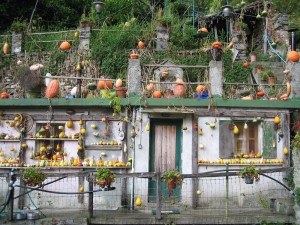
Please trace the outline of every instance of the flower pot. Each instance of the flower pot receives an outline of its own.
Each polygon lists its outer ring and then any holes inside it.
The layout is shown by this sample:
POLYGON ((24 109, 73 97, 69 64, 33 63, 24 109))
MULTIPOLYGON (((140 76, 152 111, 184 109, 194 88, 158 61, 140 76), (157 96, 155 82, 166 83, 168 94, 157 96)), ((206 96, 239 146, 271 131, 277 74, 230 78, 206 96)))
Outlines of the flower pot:
POLYGON ((245 176, 244 179, 246 184, 253 184, 254 180, 253 178, 252 180, 250 176, 245 176))
POLYGON ((167 184, 168 189, 175 189, 176 187, 176 183, 174 179, 172 179, 168 181, 167 184))
POLYGON ((116 95, 120 97, 121 98, 125 98, 126 97, 127 89, 126 87, 116 87, 116 95))
POLYGON ((272 76, 268 76, 267 79, 268 84, 275 84, 277 81, 277 77, 272 76))
POLYGON ((255 54, 251 54, 250 58, 251 60, 251 62, 256 62, 256 55, 255 54))

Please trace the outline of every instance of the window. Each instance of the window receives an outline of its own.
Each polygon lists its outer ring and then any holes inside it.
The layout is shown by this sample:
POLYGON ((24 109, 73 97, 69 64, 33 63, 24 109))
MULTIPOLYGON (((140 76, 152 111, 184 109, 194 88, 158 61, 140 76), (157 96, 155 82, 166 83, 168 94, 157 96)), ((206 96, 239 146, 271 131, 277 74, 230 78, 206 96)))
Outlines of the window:
POLYGON ((258 123, 248 122, 249 123, 241 122, 234 122, 234 124, 238 127, 239 131, 239 133, 238 134, 234 134, 234 155, 247 154, 247 155, 259 153, 258 142, 258 123))

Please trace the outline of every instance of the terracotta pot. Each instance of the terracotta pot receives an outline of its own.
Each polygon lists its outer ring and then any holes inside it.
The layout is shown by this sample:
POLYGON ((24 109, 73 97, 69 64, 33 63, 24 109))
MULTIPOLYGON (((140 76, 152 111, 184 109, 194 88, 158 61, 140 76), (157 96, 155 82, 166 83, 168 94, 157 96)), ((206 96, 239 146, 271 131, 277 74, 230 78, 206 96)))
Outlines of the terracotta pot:
POLYGON ((172 179, 168 181, 167 184, 168 189, 175 189, 176 188, 176 184, 174 179, 172 179))
POLYGON ((174 87, 173 92, 175 97, 183 97, 185 94, 185 86, 182 84, 176 84, 174 87))
POLYGON ((125 98, 126 97, 127 89, 126 87, 116 87, 116 95, 120 97, 121 98, 125 98))
POLYGON ((253 54, 250 56, 251 62, 256 62, 256 56, 257 55, 253 54))
POLYGON ((277 77, 269 77, 271 76, 267 77, 268 84, 275 84, 277 81, 277 77))

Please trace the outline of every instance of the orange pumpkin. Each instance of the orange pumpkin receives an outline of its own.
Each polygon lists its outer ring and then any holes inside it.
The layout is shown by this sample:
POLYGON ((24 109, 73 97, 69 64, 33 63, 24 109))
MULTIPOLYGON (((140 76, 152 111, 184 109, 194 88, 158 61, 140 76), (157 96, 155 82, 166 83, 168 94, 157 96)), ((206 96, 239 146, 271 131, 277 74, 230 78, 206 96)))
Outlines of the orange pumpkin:
POLYGON ((46 94, 45 94, 47 98, 54 98, 58 96, 59 90, 59 81, 56 79, 55 79, 51 81, 47 87, 46 92, 46 94))
POLYGON ((208 32, 207 28, 203 27, 203 28, 198 29, 198 32, 203 32, 207 33, 208 32))
POLYGON ((215 42, 213 42, 212 45, 213 48, 221 48, 222 47, 222 43, 217 41, 215 42))
POLYGON ((185 94, 185 85, 181 84, 176 84, 174 87, 173 92, 175 97, 183 97, 185 94))
POLYGON ((299 58, 299 53, 296 51, 290 51, 288 54, 288 60, 292 62, 298 62, 300 57, 299 58))
POLYGON ((6 41, 3 46, 3 53, 5 54, 9 54, 9 45, 6 41))
POLYGON ((0 94, 0 98, 5 99, 9 98, 9 94, 7 92, 3 92, 0 94))
POLYGON ((60 48, 62 50, 69 50, 71 47, 70 43, 67 41, 65 41, 61 43, 60 48))
POLYGON ((154 91, 152 96, 154 97, 152 98, 161 98, 162 95, 160 91, 154 91))
POLYGON ((108 80, 99 80, 98 84, 97 85, 98 89, 112 89, 112 82, 108 80))
POLYGON ((154 85, 150 79, 150 83, 148 84, 147 84, 146 88, 148 91, 152 91, 154 89, 154 85))
POLYGON ((243 63, 243 67, 247 68, 248 66, 249 68, 249 63, 246 61, 243 63))
POLYGON ((144 49, 144 43, 141 41, 139 41, 138 44, 138 49, 144 49))
POLYGON ((163 77, 165 77, 169 75, 169 72, 167 71, 163 71, 162 74, 163 77))
POLYGON ((133 59, 138 59, 138 54, 134 53, 132 53, 131 55, 130 53, 130 58, 133 59))
POLYGON ((122 87, 123 84, 121 79, 117 79, 115 83, 115 87, 117 88, 122 87))
POLYGON ((203 85, 199 85, 196 87, 196 91, 197 93, 201 93, 205 91, 206 91, 206 87, 203 85))

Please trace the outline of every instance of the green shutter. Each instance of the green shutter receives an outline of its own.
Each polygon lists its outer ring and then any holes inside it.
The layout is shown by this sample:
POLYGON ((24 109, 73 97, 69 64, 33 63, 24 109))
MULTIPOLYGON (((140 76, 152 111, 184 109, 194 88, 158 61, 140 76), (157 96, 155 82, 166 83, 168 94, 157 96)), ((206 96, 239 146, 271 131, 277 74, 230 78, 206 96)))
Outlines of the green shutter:
POLYGON ((228 120, 220 120, 219 123, 219 133, 220 131, 219 138, 219 157, 222 158, 233 158, 234 154, 234 136, 233 132, 229 129, 229 126, 231 122, 228 120))
POLYGON ((277 157, 276 138, 276 132, 274 128, 274 122, 272 121, 264 121, 263 124, 263 157, 266 158, 275 158, 277 157))

